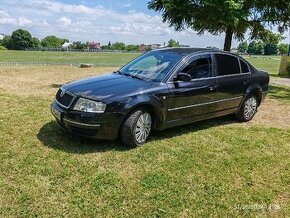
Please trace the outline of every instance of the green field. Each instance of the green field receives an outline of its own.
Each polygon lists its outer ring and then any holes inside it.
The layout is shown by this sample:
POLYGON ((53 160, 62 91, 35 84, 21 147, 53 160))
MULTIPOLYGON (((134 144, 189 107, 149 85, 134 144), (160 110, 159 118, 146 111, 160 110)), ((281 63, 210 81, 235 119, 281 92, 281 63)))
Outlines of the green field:
POLYGON ((81 52, 56 52, 34 51, 0 51, 0 62, 14 61, 15 62, 40 62, 63 63, 86 63, 99 64, 115 66, 121 66, 125 63, 139 55, 139 53, 99 53, 93 52, 95 53, 81 52))
MULTIPOLYGON (((141 53, 96 53, 74 52, 70 53, 64 52, 55 52, 33 51, 0 51, 0 62, 14 61, 15 62, 43 62, 60 63, 64 63, 68 64, 73 63, 79 64, 80 63, 90 63, 103 66, 121 66, 123 65, 140 54, 141 53)), ((245 58, 257 68, 265 70, 272 76, 277 76, 279 68, 280 62, 280 56, 251 56, 253 57, 246 56, 245 58)))
POLYGON ((0 67, 0 129, 1 133, 0 148, 0 217, 290 217, 289 191, 290 175, 289 169, 290 149, 290 88, 273 86, 268 97, 253 120, 248 123, 239 123, 231 116, 200 122, 159 132, 154 132, 148 143, 139 148, 131 149, 123 146, 117 141, 112 142, 86 139, 64 133, 59 129, 50 112, 49 106, 59 85, 77 79, 114 70, 108 68, 80 69, 76 67, 54 67, 17 66, 13 67, 0 67))

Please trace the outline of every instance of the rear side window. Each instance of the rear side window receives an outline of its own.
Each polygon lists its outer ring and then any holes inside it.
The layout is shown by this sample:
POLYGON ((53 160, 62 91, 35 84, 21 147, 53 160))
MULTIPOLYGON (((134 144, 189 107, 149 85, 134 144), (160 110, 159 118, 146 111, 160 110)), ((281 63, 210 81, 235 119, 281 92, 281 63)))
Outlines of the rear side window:
POLYGON ((215 55, 217 64, 218 75, 225 75, 240 74, 240 67, 238 58, 234 56, 221 54, 217 54, 215 55))
POLYGON ((191 79, 195 79, 206 78, 211 77, 212 67, 212 60, 211 55, 202 55, 204 56, 200 56, 191 61, 182 71, 184 73, 186 73, 190 75, 191 77, 191 79))
POLYGON ((250 71, 249 67, 244 61, 240 59, 240 61, 242 73, 249 73, 250 71))

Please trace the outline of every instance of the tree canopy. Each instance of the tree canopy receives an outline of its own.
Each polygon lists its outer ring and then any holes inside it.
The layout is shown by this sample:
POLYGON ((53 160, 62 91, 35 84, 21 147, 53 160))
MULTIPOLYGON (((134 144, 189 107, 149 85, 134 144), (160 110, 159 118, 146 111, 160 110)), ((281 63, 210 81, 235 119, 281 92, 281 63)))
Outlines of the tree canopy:
POLYGON ((191 0, 151 0, 148 4, 148 8, 162 13, 163 22, 169 22, 169 24, 179 31, 187 28, 191 28, 201 34, 207 31, 208 32, 215 35, 225 33, 225 37, 224 50, 230 51, 233 37, 237 38, 239 40, 243 40, 247 31, 249 31, 251 39, 258 39, 262 37, 266 29, 266 26, 273 27, 275 26, 282 33, 288 29, 290 25, 290 0, 284 0, 275 1, 271 0, 191 0))
POLYGON ((46 36, 41 42, 42 46, 46 48, 60 48, 64 43, 65 42, 69 40, 65 39, 59 38, 53 35, 49 35, 51 36, 46 36))
POLYGON ((10 41, 11 42, 9 42, 12 49, 18 50, 22 50, 26 48, 28 48, 32 46, 32 35, 27 30, 19 29, 15 31, 14 31, 11 36, 10 41))

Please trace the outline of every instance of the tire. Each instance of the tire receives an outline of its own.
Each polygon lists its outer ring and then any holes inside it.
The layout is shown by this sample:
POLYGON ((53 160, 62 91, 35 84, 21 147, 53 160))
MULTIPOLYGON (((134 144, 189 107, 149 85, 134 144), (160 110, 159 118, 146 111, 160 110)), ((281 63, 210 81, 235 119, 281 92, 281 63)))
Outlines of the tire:
POLYGON ((141 108, 136 110, 129 115, 126 119, 122 126, 121 125, 120 137, 123 144, 132 147, 137 147, 142 145, 145 143, 149 136, 152 128, 152 118, 151 114, 148 110, 144 109, 141 108))
POLYGON ((256 96, 252 94, 245 99, 239 111, 236 115, 237 119, 238 119, 243 122, 247 122, 251 120, 252 120, 255 115, 257 111, 258 105, 258 100, 256 96))

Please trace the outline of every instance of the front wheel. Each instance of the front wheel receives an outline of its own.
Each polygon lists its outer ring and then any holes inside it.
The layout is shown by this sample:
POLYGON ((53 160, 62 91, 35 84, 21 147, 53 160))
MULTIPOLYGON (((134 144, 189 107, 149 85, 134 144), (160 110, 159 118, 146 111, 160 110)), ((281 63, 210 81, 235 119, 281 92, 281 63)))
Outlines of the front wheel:
POLYGON ((238 119, 244 122, 250 121, 255 115, 257 111, 258 104, 257 97, 255 95, 251 95, 246 98, 241 107, 239 113, 238 111, 237 115, 236 115, 238 119))
POLYGON ((152 125, 152 117, 150 113, 147 110, 143 109, 139 109, 128 116, 121 128, 121 135, 120 135, 122 143, 129 146, 134 147, 140 146, 145 143, 151 131, 152 125))

